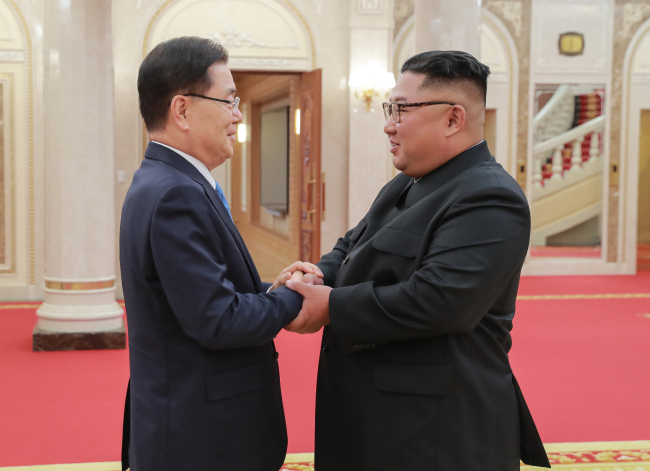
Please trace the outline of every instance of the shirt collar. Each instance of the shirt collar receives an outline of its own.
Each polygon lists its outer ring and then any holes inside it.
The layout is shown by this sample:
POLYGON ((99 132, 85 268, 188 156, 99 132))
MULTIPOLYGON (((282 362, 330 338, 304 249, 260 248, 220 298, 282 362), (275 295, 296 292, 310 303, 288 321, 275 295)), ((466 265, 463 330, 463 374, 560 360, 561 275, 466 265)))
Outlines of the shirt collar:
POLYGON ((213 189, 216 189, 216 182, 205 165, 202 162, 186 153, 168 145, 161 143, 157 141, 150 141, 157 144, 168 148, 172 150, 181 156, 194 166, 206 179, 213 189))

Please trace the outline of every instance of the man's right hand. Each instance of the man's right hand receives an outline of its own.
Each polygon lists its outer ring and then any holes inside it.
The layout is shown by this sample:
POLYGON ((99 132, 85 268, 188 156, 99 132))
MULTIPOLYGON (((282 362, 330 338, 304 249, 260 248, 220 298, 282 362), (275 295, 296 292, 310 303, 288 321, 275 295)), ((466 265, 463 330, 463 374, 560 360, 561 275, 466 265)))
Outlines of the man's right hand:
POLYGON ((306 273, 299 279, 294 279, 293 275, 291 279, 293 281, 299 281, 303 283, 312 285, 316 286, 320 285, 324 285, 324 281, 322 277, 319 277, 314 274, 310 273, 306 273))
POLYGON ((308 262, 297 261, 288 267, 282 270, 277 278, 269 290, 269 292, 281 286, 285 286, 286 282, 290 280, 297 281, 303 281, 303 276, 309 276, 308 280, 314 279, 310 284, 323 284, 322 278, 324 276, 318 266, 308 262), (314 280, 320 280, 320 283, 319 283, 314 280))
POLYGON ((297 317, 289 324, 284 327, 285 330, 298 333, 305 334, 318 332, 323 326, 330 324, 329 309, 329 298, 332 288, 327 286, 315 286, 301 282, 294 282, 288 281, 287 287, 297 292, 303 296, 303 303, 302 308, 297 317))

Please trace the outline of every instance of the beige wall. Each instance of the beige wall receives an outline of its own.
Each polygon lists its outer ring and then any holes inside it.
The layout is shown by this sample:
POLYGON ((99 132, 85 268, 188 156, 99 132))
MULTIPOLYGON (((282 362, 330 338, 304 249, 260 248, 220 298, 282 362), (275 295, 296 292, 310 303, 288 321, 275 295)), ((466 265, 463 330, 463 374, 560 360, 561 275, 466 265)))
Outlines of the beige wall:
MULTIPOLYGON (((15 186, 14 204, 5 185, 5 263, 10 252, 12 234, 7 231, 7 218, 14 212, 16 219, 14 243, 16 276, 1 276, 0 299, 37 299, 42 297, 45 232, 44 228, 45 184, 44 158, 47 148, 43 132, 43 78, 49 51, 42 34, 44 0, 1 0, 12 28, 16 28, 16 40, 0 43, 1 48, 13 51, 0 62, 6 72, 14 73, 15 161, 13 172, 6 167, 8 148, 5 140, 5 181, 13 175, 15 186), (24 56, 14 53, 24 49, 24 56)), ((350 65, 350 29, 351 3, 358 0, 263 0, 277 3, 297 18, 301 16, 310 31, 304 33, 314 41, 315 67, 323 69, 322 170, 326 175, 326 218, 322 225, 321 250, 326 253, 348 228, 348 190, 349 134, 351 99, 347 83, 350 65)), ((155 24, 153 20, 166 9, 160 7, 175 5, 190 0, 112 0, 114 76, 114 148, 116 173, 124 172, 124 182, 116 181, 115 194, 116 221, 118 225, 123 200, 135 170, 140 166, 143 144, 136 89, 137 70, 143 58, 143 38, 155 24)), ((611 90, 610 157, 613 163, 622 159, 623 135, 636 142, 632 159, 636 159, 636 146, 646 131, 639 133, 638 112, 629 130, 621 120, 624 86, 623 82, 625 53, 639 27, 650 17, 650 3, 646 0, 613 0, 614 32, 611 48, 611 90)), ((526 159, 529 112, 529 72, 531 60, 531 0, 483 0, 483 7, 498 17, 507 28, 516 46, 519 84, 515 102, 518 107, 515 148, 517 160, 526 159)), ((636 198, 618 201, 624 193, 613 187, 610 193, 609 255, 615 259, 618 245, 617 234, 621 230, 614 213, 620 208, 622 216, 636 198)), ((395 34, 413 13, 413 0, 395 0, 387 3, 394 10, 395 34)), ((648 198, 642 195, 650 185, 646 173, 647 163, 639 162, 639 216, 648 198)), ((626 232, 637 233, 635 220, 626 232)), ((502 133, 500 125, 495 132, 498 140, 502 133)), ((639 240, 646 238, 639 229, 639 240)), ((641 216, 640 227, 645 227, 641 216)))
POLYGON ((650 244, 650 110, 641 110, 640 138, 639 157, 638 218, 638 243, 643 244, 650 244))

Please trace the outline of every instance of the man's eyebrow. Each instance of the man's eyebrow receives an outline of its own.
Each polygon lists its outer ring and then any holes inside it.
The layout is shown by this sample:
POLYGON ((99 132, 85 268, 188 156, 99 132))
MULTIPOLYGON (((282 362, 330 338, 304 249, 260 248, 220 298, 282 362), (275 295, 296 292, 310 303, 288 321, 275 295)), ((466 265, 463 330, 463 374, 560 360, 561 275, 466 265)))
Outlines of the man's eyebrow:
POLYGON ((404 97, 398 96, 396 97, 391 97, 390 100, 392 102, 406 101, 406 98, 404 97))
POLYGON ((231 88, 227 90, 228 94, 236 94, 237 91, 236 88, 231 88))

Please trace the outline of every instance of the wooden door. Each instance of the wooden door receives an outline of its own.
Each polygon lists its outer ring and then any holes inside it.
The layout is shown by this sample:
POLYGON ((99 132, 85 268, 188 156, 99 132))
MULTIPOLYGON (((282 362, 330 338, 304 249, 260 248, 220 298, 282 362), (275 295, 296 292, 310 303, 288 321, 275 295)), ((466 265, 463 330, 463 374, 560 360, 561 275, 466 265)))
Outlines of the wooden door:
POLYGON ((300 260, 316 263, 320 258, 320 226, 322 210, 322 196, 320 155, 321 141, 321 69, 302 74, 300 85, 300 107, 301 111, 300 134, 301 184, 300 260))

